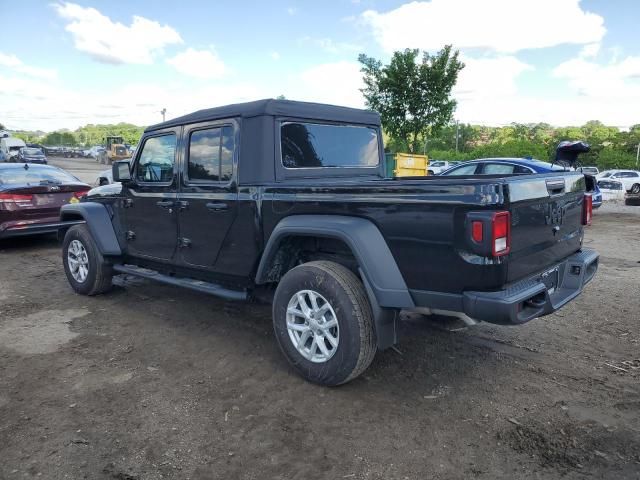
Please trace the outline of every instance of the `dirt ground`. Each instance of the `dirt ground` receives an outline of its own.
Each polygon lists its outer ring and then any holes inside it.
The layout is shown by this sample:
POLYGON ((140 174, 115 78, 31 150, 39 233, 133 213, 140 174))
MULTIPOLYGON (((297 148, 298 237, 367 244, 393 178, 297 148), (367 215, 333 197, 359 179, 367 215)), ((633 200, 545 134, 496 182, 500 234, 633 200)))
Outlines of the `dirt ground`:
POLYGON ((274 343, 269 306, 227 302, 205 295, 135 279, 118 278, 118 288, 106 295, 90 298, 75 295, 65 281, 58 242, 51 236, 0 242, 0 479, 26 478, 65 479, 387 479, 640 479, 640 217, 631 208, 609 209, 598 210, 585 242, 601 252, 601 267, 596 278, 579 298, 555 314, 514 329, 484 324, 453 332, 440 320, 405 314, 398 349, 381 352, 361 379, 332 390, 312 385, 295 375, 274 343))

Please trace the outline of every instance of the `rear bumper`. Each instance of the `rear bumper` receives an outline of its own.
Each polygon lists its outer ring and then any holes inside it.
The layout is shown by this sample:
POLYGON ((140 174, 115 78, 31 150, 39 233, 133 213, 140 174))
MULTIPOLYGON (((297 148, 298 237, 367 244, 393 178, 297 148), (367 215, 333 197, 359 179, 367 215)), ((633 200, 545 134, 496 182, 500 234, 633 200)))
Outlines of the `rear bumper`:
POLYGON ((436 294, 431 292, 411 291, 417 306, 446 311, 463 313, 473 319, 502 325, 518 325, 554 312, 579 295, 586 284, 594 277, 598 267, 599 255, 592 249, 583 249, 543 272, 511 284, 504 290, 489 292, 468 291, 461 294, 436 294))
POLYGON ((61 221, 56 221, 24 223, 16 223, 9 225, 0 225, 0 239, 20 236, 42 234, 57 233, 61 227, 68 227, 75 224, 84 223, 84 221, 61 221))

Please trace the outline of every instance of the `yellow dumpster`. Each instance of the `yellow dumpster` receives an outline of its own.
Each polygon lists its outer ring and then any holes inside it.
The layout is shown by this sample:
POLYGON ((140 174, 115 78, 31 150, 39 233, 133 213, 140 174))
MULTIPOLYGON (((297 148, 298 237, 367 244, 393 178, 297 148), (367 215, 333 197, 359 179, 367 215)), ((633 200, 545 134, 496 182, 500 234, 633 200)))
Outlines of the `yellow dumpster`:
POLYGON ((420 176, 426 176, 428 167, 428 157, 425 155, 417 155, 413 154, 397 153, 395 156, 395 164, 394 175, 397 177, 420 176))

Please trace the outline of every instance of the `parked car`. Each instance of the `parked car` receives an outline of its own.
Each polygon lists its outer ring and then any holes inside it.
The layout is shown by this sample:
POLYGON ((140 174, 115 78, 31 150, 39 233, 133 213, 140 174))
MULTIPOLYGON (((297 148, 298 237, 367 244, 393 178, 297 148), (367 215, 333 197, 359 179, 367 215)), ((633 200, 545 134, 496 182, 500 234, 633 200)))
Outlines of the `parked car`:
POLYGON ((83 150, 83 154, 86 158, 90 158, 97 159, 100 153, 106 150, 105 149, 105 148, 101 146, 92 146, 91 148, 83 150))
MULTIPOLYGON (((112 169, 110 168, 99 173, 98 177, 96 178, 95 185, 98 186, 108 185, 113 183, 113 180, 112 169)), ((122 160, 126 162, 130 160, 122 160)))
POLYGON ((603 200, 607 201, 614 200, 620 201, 624 201, 625 197, 625 190, 624 186, 621 182, 616 180, 611 180, 607 178, 600 180, 598 180, 597 184, 603 200))
POLYGON ((19 150, 17 162, 22 163, 34 163, 47 164, 47 158, 43 151, 39 148, 28 147, 24 147, 19 150))
MULTIPOLYGON (((440 174, 442 176, 479 175, 499 175, 522 174, 551 173, 566 171, 572 168, 533 159, 509 158, 488 158, 465 162, 440 174)), ((592 205, 595 209, 599 208, 602 204, 603 199, 596 181, 594 177, 589 190, 592 195, 592 205)))
POLYGON ((7 161, 13 161, 14 157, 17 157, 20 149, 26 146, 25 142, 19 138, 9 136, 0 139, 0 148, 9 160, 7 161))
POLYGON ((439 174, 444 176, 473 175, 499 175, 522 174, 561 172, 567 170, 566 167, 559 165, 534 159, 512 158, 487 158, 464 162, 439 174))
POLYGON ((625 191, 634 194, 640 194, 640 171, 621 169, 616 169, 614 170, 607 170, 597 175, 598 180, 614 180, 622 183, 625 191))
POLYGON ((82 202, 62 207, 60 220, 71 224, 61 227, 63 266, 70 286, 79 294, 95 295, 111 289, 113 275, 125 273, 236 300, 272 297, 274 334, 286 358, 299 373, 312 382, 334 386, 353 380, 369 366, 377 349, 390 348, 397 340, 399 310, 412 309, 461 317, 470 324, 479 321, 515 325, 552 313, 576 297, 597 272, 598 253, 583 247, 584 226, 591 222, 591 196, 585 192, 585 176, 575 170, 523 176, 387 178, 379 114, 371 111, 284 100, 265 100, 204 110, 146 128, 132 162, 115 162, 112 169, 114 184, 93 188, 82 202))
POLYGON ((577 169, 583 173, 591 175, 596 176, 599 174, 599 170, 597 167, 593 166, 584 166, 577 169))
POLYGON ((55 233, 61 225, 60 220, 60 209, 63 205, 80 201, 81 197, 89 191, 90 187, 65 171, 52 166, 35 164, 0 163, 0 238, 39 233, 55 233))
POLYGON ((455 165, 456 162, 445 161, 439 160, 434 160, 430 161, 427 168, 428 175, 437 175, 455 165))

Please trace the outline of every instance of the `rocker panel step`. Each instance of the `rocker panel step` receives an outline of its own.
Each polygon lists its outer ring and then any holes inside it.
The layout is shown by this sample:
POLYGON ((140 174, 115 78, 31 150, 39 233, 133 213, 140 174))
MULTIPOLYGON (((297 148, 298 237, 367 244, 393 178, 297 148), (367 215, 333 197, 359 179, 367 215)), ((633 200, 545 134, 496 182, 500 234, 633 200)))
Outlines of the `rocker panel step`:
POLYGON ((217 284, 188 278, 169 276, 156 271, 131 265, 115 264, 113 270, 120 273, 130 274, 136 276, 172 285, 178 286, 205 293, 213 295, 229 300, 235 300, 242 301, 247 299, 247 291, 242 291, 232 290, 217 284))

